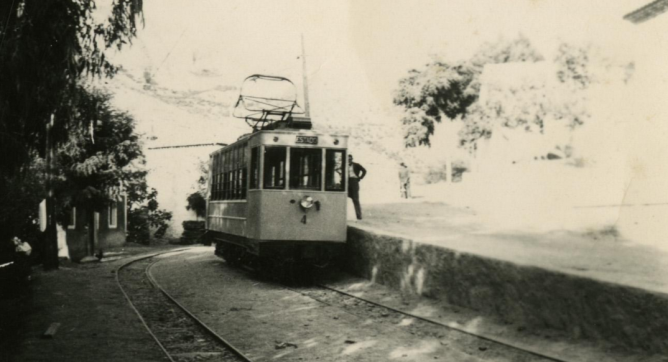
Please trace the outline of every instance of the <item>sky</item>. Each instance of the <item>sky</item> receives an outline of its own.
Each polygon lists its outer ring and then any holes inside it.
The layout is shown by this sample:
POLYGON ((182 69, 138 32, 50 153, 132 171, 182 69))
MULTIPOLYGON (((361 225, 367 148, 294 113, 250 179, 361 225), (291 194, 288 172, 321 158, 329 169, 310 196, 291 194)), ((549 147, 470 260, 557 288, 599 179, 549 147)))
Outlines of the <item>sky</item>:
POLYGON ((175 87, 188 85, 181 75, 196 68, 214 70, 224 83, 239 84, 247 75, 259 73, 285 76, 302 83, 301 38, 303 34, 307 58, 307 73, 315 110, 321 102, 340 103, 347 108, 370 107, 389 108, 393 91, 398 81, 409 69, 419 67, 436 54, 450 61, 469 57, 483 42, 512 37, 522 34, 530 39, 535 47, 549 59, 560 41, 592 42, 614 57, 649 60, 666 57, 668 38, 668 15, 654 19, 644 24, 636 25, 622 19, 623 15, 645 4, 650 0, 591 1, 563 0, 558 1, 544 0, 487 1, 477 0, 422 1, 265 1, 162 0, 144 2, 145 24, 133 46, 118 56, 119 62, 128 68, 150 68, 167 82, 171 80, 175 87))

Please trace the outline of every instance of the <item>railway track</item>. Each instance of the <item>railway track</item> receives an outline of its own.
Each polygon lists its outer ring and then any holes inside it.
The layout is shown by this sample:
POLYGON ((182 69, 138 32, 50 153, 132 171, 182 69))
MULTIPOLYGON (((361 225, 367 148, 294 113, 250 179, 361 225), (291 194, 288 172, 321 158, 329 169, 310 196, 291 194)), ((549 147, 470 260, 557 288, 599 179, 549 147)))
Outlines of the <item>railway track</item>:
POLYGON ((548 355, 535 350, 516 345, 511 342, 501 340, 481 334, 471 332, 464 329, 445 324, 435 320, 410 313, 370 300, 352 294, 323 284, 316 284, 317 287, 340 295, 344 297, 356 300, 367 305, 382 308, 387 312, 379 312, 383 315, 390 313, 395 313, 412 319, 419 320, 437 327, 464 334, 469 336, 491 344, 501 346, 508 349, 516 351, 520 355, 528 355, 536 358, 540 360, 556 362, 570 362, 557 356, 548 355))
POLYGON ((177 362, 198 361, 251 362, 251 360, 207 326, 176 300, 158 284, 151 274, 151 268, 156 262, 155 257, 166 254, 175 253, 183 250, 155 254, 134 260, 120 266, 116 271, 116 281, 129 303, 159 347, 165 354, 165 361, 177 362))
MULTIPOLYGON (((171 251, 166 253, 156 254, 132 261, 119 267, 116 274, 117 283, 142 322, 165 354, 165 361, 251 361, 195 316, 191 312, 164 290, 151 274, 151 269, 157 262, 155 256, 179 252, 171 251)), ((358 314, 367 319, 371 313, 388 319, 395 318, 399 320, 407 317, 424 323, 430 328, 420 327, 420 333, 431 333, 447 335, 446 340, 459 346, 459 350, 483 360, 490 358, 497 360, 495 354, 487 355, 492 349, 506 356, 500 360, 568 362, 567 360, 515 345, 506 341, 475 333, 372 301, 323 284, 311 284, 314 288, 286 288, 309 297, 319 302, 340 308, 343 313, 358 314)))

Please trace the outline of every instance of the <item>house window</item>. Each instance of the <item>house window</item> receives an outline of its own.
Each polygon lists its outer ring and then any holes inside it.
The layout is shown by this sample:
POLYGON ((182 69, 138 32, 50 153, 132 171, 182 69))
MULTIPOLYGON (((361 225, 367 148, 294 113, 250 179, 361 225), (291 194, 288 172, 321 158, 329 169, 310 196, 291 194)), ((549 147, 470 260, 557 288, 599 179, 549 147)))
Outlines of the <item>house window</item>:
POLYGON ((76 208, 74 207, 72 207, 69 217, 69 221, 67 227, 69 229, 75 229, 76 227, 76 208))
POLYGON ((113 204, 108 207, 108 218, 109 222, 108 224, 109 228, 116 228, 117 224, 118 212, 116 203, 113 204))

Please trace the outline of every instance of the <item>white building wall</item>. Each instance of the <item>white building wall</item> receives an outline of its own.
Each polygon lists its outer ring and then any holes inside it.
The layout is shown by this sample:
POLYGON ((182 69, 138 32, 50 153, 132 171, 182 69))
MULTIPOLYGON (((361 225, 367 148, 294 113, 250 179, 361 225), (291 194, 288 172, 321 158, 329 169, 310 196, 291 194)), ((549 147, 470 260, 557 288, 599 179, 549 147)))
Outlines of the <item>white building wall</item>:
POLYGON ((167 230, 166 236, 173 237, 180 237, 183 231, 182 221, 197 219, 195 213, 186 209, 188 196, 197 190, 197 182, 201 176, 199 164, 208 160, 210 153, 220 148, 222 146, 204 146, 202 147, 177 148, 146 150, 147 163, 149 170, 147 178, 148 185, 158 190, 158 198, 159 208, 172 212, 173 216, 170 226, 167 230))

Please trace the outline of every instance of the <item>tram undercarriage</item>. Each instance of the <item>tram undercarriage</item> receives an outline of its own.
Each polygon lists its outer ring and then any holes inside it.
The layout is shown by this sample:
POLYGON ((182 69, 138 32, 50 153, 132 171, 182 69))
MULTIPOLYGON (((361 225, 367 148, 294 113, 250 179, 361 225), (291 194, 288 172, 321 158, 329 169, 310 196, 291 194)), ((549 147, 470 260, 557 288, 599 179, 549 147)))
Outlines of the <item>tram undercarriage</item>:
POLYGON ((232 266, 244 268, 276 276, 282 276, 290 280, 300 280, 300 274, 312 274, 312 270, 322 270, 335 265, 343 254, 344 243, 338 242, 306 241, 288 241, 284 240, 266 241, 252 240, 237 236, 218 232, 210 232, 209 238, 215 245, 215 254, 223 259, 232 266))

